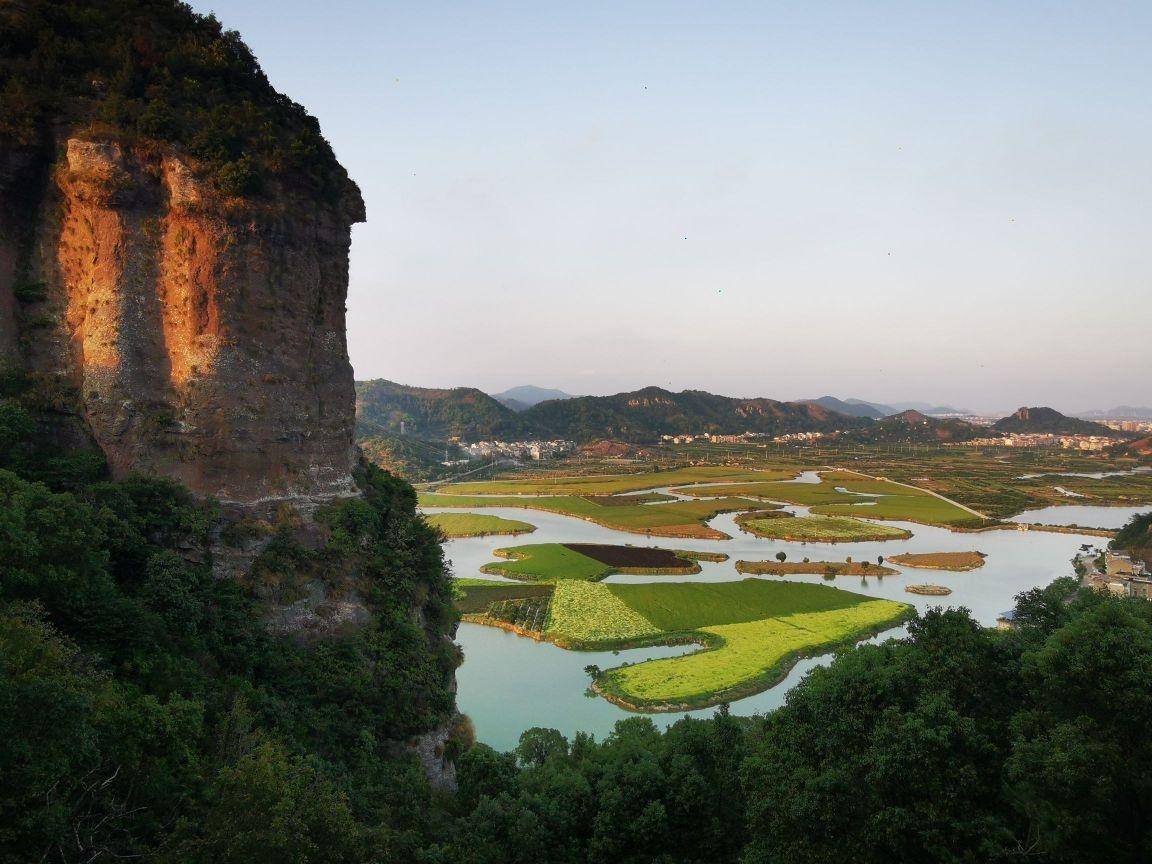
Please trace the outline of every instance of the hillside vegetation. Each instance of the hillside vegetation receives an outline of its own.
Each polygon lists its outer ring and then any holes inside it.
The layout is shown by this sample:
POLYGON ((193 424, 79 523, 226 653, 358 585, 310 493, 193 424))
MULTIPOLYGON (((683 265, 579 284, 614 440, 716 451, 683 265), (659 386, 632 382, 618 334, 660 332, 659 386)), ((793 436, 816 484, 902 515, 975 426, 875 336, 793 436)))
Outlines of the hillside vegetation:
POLYGON ((1011 415, 995 422, 992 428, 997 431, 1009 433, 1039 433, 1081 435, 1090 435, 1119 438, 1128 437, 1123 433, 1099 423, 1067 416, 1053 409, 1045 407, 1021 407, 1011 415))
POLYGON ((54 123, 80 122, 133 143, 161 141, 177 145, 203 162, 225 194, 258 195, 269 178, 279 177, 334 200, 354 187, 321 133, 318 122, 299 105, 275 91, 238 32, 225 30, 215 17, 196 15, 188 5, 172 0, 11 0, 0 5, 0 140, 20 148, 37 148, 48 144, 54 123))
POLYGON ((513 439, 532 437, 534 431, 531 423, 522 421, 519 415, 490 396, 474 388, 435 389, 404 386, 382 379, 356 382, 357 437, 370 438, 382 433, 395 435, 401 432, 418 439, 443 441, 458 436, 470 441, 485 439, 513 439))

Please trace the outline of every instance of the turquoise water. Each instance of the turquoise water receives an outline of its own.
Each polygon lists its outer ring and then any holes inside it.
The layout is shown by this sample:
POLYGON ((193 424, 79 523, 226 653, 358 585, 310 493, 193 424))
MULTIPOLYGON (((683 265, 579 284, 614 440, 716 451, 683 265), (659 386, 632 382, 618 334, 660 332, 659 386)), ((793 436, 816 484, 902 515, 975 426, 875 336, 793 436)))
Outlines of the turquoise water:
MULTIPOLYGON (((608 581, 725 581, 746 578, 734 570, 735 560, 767 560, 784 550, 790 560, 871 560, 907 552, 983 551, 987 556, 984 568, 961 573, 903 568, 900 575, 884 577, 838 577, 836 588, 902 601, 923 609, 934 606, 965 606, 983 624, 993 626, 997 614, 1012 607, 1015 595, 1072 573, 1070 561, 1081 543, 1100 543, 1099 537, 1011 530, 961 534, 912 523, 891 522, 914 533, 908 540, 834 544, 801 543, 757 538, 737 530, 732 513, 718 516, 708 524, 733 536, 731 540, 662 540, 656 544, 641 536, 617 531, 572 517, 513 508, 485 508, 483 512, 531 522, 538 531, 515 538, 493 537, 450 540, 445 547, 456 577, 480 576, 479 567, 493 560, 492 549, 529 542, 599 542, 727 552, 731 559, 723 563, 702 563, 702 573, 686 576, 613 576, 608 581), (925 581, 954 589, 948 597, 926 597, 905 593, 904 586, 925 581)), ((479 740, 503 750, 515 745, 522 731, 535 725, 556 728, 568 736, 582 730, 602 736, 630 713, 604 700, 585 695, 589 679, 582 669, 591 663, 605 668, 624 662, 680 654, 695 648, 680 646, 613 652, 572 652, 482 625, 462 624, 457 637, 466 657, 457 674, 459 708, 473 718, 479 740)), ((825 657, 802 660, 782 683, 765 692, 731 704, 732 713, 745 715, 765 712, 782 704, 787 692, 811 669, 830 660, 825 657)), ((1067 507, 1057 509, 1095 512, 1075 514, 1069 521, 1091 525, 1123 508, 1067 507)), ((685 715, 650 715, 658 725, 666 725, 685 715)), ((786 577, 791 581, 823 582, 821 575, 786 577)), ((882 634, 879 640, 902 634, 901 628, 882 634)), ((709 717, 712 709, 694 713, 709 717)))

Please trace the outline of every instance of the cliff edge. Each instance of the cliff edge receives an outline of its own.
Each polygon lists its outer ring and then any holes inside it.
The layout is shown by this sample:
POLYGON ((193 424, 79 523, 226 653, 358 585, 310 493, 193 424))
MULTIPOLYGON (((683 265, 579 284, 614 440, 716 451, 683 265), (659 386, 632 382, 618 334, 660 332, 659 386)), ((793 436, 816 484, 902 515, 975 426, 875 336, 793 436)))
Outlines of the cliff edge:
MULTIPOLYGON (((350 227, 365 218, 360 192, 337 165, 312 118, 273 91, 249 54, 236 49, 225 59, 223 85, 202 84, 186 104, 165 63, 186 62, 188 29, 202 35, 208 64, 213 44, 243 45, 209 20, 196 18, 191 25, 172 23, 173 47, 166 54, 163 29, 143 48, 138 35, 128 46, 133 80, 120 85, 114 71, 94 69, 45 91, 21 67, 43 65, 42 48, 30 34, 24 51, 5 54, 14 87, 25 93, 22 124, 9 112, 0 135, 0 361, 25 367, 54 392, 54 409, 81 417, 116 477, 140 472, 172 477, 198 493, 237 503, 352 495, 354 388, 344 335, 350 227), (228 131, 220 110, 252 121, 228 131), (168 112, 165 125, 147 120, 161 110, 168 112)), ((68 4, 25 3, 4 10, 17 38, 22 27, 29 34, 68 4)))

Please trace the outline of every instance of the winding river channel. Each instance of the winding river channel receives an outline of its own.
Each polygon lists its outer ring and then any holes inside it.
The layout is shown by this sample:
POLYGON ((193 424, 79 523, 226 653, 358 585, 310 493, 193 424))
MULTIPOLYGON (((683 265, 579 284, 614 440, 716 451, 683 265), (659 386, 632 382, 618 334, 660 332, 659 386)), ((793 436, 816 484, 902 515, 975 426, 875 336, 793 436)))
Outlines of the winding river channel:
MULTIPOLYGON (((747 578, 734 570, 736 560, 769 560, 783 550, 791 561, 875 560, 881 555, 977 550, 987 555, 984 568, 960 573, 900 567, 902 574, 884 577, 837 577, 836 588, 909 603, 921 609, 939 605, 966 606, 978 621, 991 627, 1000 613, 1012 607, 1014 595, 1071 573, 1070 560, 1081 544, 1102 544, 1101 537, 1007 529, 977 533, 959 533, 914 523, 885 522, 913 532, 907 540, 827 544, 761 539, 739 531, 733 514, 718 515, 708 525, 732 536, 729 540, 652 539, 607 528, 575 517, 518 508, 483 508, 480 512, 529 522, 538 527, 535 532, 517 537, 499 536, 450 540, 445 546, 455 577, 485 576, 479 567, 494 560, 495 548, 526 543, 583 542, 643 545, 728 553, 728 562, 703 564, 699 574, 680 576, 613 576, 607 581, 726 581, 747 578), (954 592, 946 598, 917 596, 904 591, 905 585, 926 582, 947 586, 954 592)), ((662 647, 611 652, 573 652, 482 625, 463 623, 457 637, 466 657, 457 674, 459 707, 473 719, 479 740, 499 749, 513 748, 523 730, 536 726, 556 728, 569 737, 581 730, 603 737, 628 712, 600 698, 585 695, 589 677, 582 670, 590 663, 606 667, 697 650, 696 646, 662 647)), ((829 655, 802 660, 779 686, 731 704, 733 714, 763 713, 782 704, 786 694, 811 668, 831 661, 829 655)), ((1070 506, 1043 510, 1043 521, 1112 527, 1126 521, 1128 508, 1070 506), (1058 510, 1078 511, 1060 521, 1058 510)), ((664 727, 685 714, 649 714, 657 724, 664 727)), ((822 575, 788 575, 790 581, 823 582, 822 575)), ((880 641, 905 632, 898 627, 876 637, 880 641)), ((426 512, 471 512, 460 508, 437 509, 426 512)), ((1015 518, 1033 523, 1033 514, 1022 514, 1015 518)), ((803 515, 807 508, 787 506, 790 511, 803 515)), ((710 717, 713 708, 691 714, 710 717)))

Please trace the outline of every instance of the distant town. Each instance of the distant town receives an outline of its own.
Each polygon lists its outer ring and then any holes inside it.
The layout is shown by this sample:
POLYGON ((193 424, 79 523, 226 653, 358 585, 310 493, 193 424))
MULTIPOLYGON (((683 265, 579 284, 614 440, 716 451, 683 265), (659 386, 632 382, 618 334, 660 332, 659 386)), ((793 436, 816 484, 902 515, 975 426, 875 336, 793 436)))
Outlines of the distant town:
MULTIPOLYGON (((484 441, 468 444, 455 441, 469 459, 491 459, 506 458, 520 460, 540 460, 557 458, 575 450, 575 443, 570 440, 551 440, 505 441, 496 440, 484 441)), ((459 464, 460 460, 449 460, 442 463, 448 466, 459 464)))

